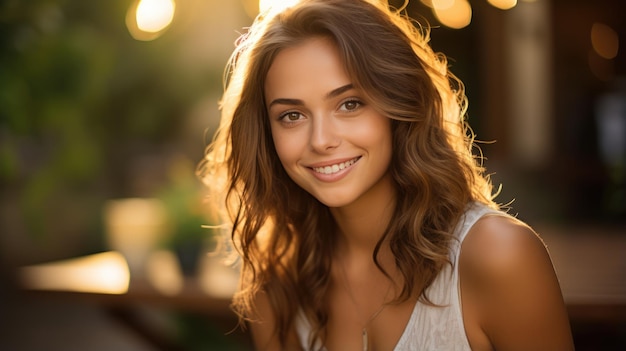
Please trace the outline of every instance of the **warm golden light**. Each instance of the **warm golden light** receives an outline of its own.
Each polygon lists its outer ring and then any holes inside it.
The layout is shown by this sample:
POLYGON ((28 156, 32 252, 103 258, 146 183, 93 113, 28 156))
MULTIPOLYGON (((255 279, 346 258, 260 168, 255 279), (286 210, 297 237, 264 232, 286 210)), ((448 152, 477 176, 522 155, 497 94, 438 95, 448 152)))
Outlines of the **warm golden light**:
POLYGON ((175 13, 176 5, 174 0, 136 0, 129 8, 126 17, 126 25, 131 35, 136 39, 146 41, 155 39, 161 35, 168 27, 172 23, 175 13))
POLYGON ((218 298, 231 298, 236 291, 239 285, 239 274, 237 270, 231 266, 227 265, 223 259, 219 255, 211 253, 205 255, 200 259, 198 276, 201 290, 210 296, 218 298))
POLYGON ((497 8, 503 10, 507 10, 512 8, 516 6, 517 4, 517 0, 488 0, 488 3, 497 8))
POLYGON ((146 267, 146 277, 149 283, 158 291, 165 295, 169 296, 178 294, 183 288, 184 283, 182 273, 177 259, 171 251, 160 250, 154 252, 149 256, 146 267))
POLYGON ((298 0, 259 0, 259 11, 262 13, 272 9, 272 11, 279 11, 288 7, 292 6, 298 2, 298 0))
POLYGON ((612 59, 617 56, 619 49, 619 37, 616 31, 609 26, 602 23, 597 23, 597 22, 592 25, 591 32, 591 41, 594 51, 601 57, 607 59, 612 59))
POLYGON ((116 252, 105 252, 99 254, 63 261, 24 267, 20 269, 19 274, 23 284, 26 288, 34 290, 48 290, 82 292, 109 294, 123 294, 128 291, 130 276, 128 266, 123 256, 116 252))
POLYGON ((451 8, 455 3, 455 0, 431 0, 430 3, 431 3, 431 7, 435 9, 443 10, 451 8))
POLYGON ((175 10, 175 4, 173 0, 140 0, 137 6, 136 17, 137 24, 139 29, 146 32, 155 33, 165 29, 172 22, 175 10))
POLYGON ((449 28, 458 29, 464 28, 471 23, 472 11, 470 4, 467 0, 452 0, 453 2, 448 8, 441 8, 442 4, 436 4, 436 0, 433 0, 433 12, 438 21, 449 28))
POLYGON ((108 200, 105 205, 103 214, 105 225, 107 243, 110 249, 117 251, 123 254, 126 259, 133 274, 142 274, 148 257, 162 240, 168 232, 168 213, 161 200, 154 198, 127 198, 123 199, 108 200))

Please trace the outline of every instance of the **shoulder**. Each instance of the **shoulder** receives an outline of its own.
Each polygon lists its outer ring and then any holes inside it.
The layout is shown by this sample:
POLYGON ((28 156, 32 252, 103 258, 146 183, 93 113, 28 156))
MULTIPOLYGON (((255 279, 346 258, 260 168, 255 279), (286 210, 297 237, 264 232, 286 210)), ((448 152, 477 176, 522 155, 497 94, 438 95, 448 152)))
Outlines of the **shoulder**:
POLYGON ((470 229, 462 245, 462 259, 472 267, 480 268, 481 272, 496 274, 509 269, 524 269, 519 267, 519 263, 530 260, 550 261, 546 247, 540 237, 525 223, 513 217, 503 214, 487 214, 478 220, 470 229))
MULTIPOLYGON (((533 291, 544 291, 549 290, 552 294, 561 298, 561 293, 553 266, 547 249, 540 237, 526 224, 510 216, 502 214, 488 214, 479 219, 470 229, 462 245, 459 261, 459 271, 462 277, 474 289, 479 290, 480 296, 489 296, 493 299, 516 299, 524 300, 533 295, 533 291)), ((518 305, 525 301, 515 301, 518 305)))
POLYGON ((510 216, 503 215, 487 215, 478 220, 469 231, 463 243, 459 263, 459 271, 461 276, 464 316, 467 310, 471 316, 467 322, 476 324, 474 330, 481 330, 485 339, 496 349, 505 349, 562 350, 571 349, 571 335, 567 314, 558 281, 548 251, 540 237, 526 224, 510 216))

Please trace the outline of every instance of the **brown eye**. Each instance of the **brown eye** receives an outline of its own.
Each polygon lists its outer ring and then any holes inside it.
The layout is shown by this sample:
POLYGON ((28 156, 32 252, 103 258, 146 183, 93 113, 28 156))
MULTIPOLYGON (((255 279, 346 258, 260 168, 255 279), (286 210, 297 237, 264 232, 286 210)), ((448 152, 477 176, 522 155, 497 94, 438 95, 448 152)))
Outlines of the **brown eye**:
POLYGON ((289 123, 296 122, 302 119, 303 115, 299 112, 295 111, 289 111, 284 113, 279 116, 278 120, 283 122, 285 123, 289 123))
POLYGON ((290 112, 285 116, 288 120, 293 121, 295 121, 299 119, 300 117, 300 113, 294 112, 290 112))
POLYGON ((355 110, 359 108, 362 104, 359 100, 348 100, 343 103, 340 109, 344 111, 350 112, 355 110))

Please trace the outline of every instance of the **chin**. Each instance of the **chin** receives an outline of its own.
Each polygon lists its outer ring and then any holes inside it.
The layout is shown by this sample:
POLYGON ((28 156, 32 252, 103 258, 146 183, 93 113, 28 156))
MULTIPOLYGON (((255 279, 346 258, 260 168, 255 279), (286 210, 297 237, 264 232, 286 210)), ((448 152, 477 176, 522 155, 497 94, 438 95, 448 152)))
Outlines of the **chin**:
POLYGON ((320 195, 322 194, 313 195, 317 200, 326 206, 330 208, 338 208, 347 206, 354 202, 353 198, 340 194, 334 193, 336 194, 326 194, 320 195))

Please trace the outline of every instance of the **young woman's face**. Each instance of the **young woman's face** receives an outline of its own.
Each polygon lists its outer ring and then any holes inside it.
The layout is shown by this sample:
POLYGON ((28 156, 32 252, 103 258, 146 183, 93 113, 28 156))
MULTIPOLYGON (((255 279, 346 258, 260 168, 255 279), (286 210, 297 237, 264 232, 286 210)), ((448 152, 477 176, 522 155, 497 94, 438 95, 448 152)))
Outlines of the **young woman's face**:
POLYGON ((392 154, 391 120, 376 111, 364 98, 363 93, 354 88, 351 81, 343 67, 339 53, 332 41, 324 38, 312 38, 295 47, 285 49, 278 54, 269 70, 265 86, 265 96, 273 139, 279 159, 289 176, 301 187, 329 207, 345 207, 365 198, 374 202, 381 189, 387 189, 392 185, 388 171, 392 154))

